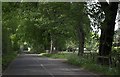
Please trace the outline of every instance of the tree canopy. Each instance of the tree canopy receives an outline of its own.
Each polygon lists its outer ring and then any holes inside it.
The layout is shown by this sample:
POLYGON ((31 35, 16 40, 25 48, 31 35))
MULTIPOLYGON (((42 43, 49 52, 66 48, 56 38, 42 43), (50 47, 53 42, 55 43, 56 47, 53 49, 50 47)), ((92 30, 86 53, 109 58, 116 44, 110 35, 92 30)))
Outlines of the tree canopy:
POLYGON ((99 2, 95 3, 94 2, 92 3, 88 1, 89 2, 77 2, 79 3, 73 2, 50 2, 52 3, 46 2, 37 2, 31 3, 33 2, 21 3, 17 2, 9 3, 3 3, 2 7, 3 11, 2 15, 3 27, 2 29, 3 33, 2 37, 3 43, 3 54, 8 52, 11 51, 15 51, 19 49, 19 46, 24 44, 25 41, 30 47, 31 47, 33 51, 38 52, 42 52, 48 49, 50 53, 54 53, 54 52, 66 50, 70 47, 78 49, 78 55, 82 55, 84 52, 84 48, 85 48, 92 51, 98 51, 98 45, 99 47, 99 55, 101 56, 105 56, 109 55, 111 50, 112 46, 114 31, 116 15, 117 14, 118 2, 112 3, 102 2, 104 3, 99 2), (101 31, 101 35, 97 35, 99 31, 101 31))

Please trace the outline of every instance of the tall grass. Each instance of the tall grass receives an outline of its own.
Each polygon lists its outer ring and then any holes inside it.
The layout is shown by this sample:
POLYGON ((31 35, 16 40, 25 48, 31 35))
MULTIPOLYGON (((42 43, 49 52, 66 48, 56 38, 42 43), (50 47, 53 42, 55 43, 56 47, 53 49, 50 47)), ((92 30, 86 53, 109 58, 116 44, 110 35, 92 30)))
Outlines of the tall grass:
POLYGON ((73 64, 71 65, 76 65, 84 68, 85 69, 89 70, 90 71, 94 71, 92 72, 99 73, 105 75, 119 75, 118 69, 117 68, 113 68, 106 66, 100 65, 98 64, 90 58, 82 57, 75 55, 77 54, 73 54, 71 55, 66 59, 68 59, 68 63, 73 64))
POLYGON ((119 69, 117 68, 112 68, 110 67, 97 64, 97 62, 91 58, 89 56, 89 58, 85 56, 79 56, 75 53, 57 53, 55 54, 44 54, 43 56, 54 58, 58 58, 67 59, 67 63, 78 66, 79 67, 81 67, 85 69, 86 70, 90 71, 103 75, 119 75, 120 73, 119 74, 119 69))
POLYGON ((12 60, 16 58, 17 54, 16 50, 15 52, 10 53, 10 52, 5 54, 5 55, 2 56, 2 70, 4 71, 12 60))
POLYGON ((56 58, 67 59, 67 58, 69 55, 69 53, 55 53, 53 54, 43 54, 44 58, 45 57, 55 58, 56 60, 56 58))

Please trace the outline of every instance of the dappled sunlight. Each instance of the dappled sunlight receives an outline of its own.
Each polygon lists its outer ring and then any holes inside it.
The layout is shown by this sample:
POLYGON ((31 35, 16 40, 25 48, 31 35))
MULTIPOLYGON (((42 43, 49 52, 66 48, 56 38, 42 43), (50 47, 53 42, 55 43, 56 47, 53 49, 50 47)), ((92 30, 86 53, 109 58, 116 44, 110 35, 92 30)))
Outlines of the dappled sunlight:
POLYGON ((99 73, 107 75, 116 75, 120 74, 120 31, 119 27, 120 17, 120 2, 108 2, 111 0, 104 0, 104 3, 98 1, 101 0, 88 0, 84 2, 11 2, 13 3, 7 2, 3 2, 2 5, 2 61, 3 71, 5 75, 28 75, 26 74, 35 75, 49 75, 53 77, 53 74, 58 75, 82 75, 86 74, 95 75, 91 72, 99 73))

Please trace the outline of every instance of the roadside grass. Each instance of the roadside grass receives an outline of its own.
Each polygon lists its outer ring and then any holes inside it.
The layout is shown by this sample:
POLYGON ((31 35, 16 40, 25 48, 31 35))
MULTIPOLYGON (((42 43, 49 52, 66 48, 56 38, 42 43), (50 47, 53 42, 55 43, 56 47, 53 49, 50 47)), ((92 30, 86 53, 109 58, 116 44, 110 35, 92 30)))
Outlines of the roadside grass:
POLYGON ((17 55, 17 52, 11 52, 13 53, 8 53, 2 56, 2 70, 4 71, 13 59, 15 59, 17 55))
POLYGON ((42 56, 46 57, 55 58, 55 59, 58 58, 63 59, 67 59, 67 57, 72 53, 55 53, 53 54, 43 54, 42 56))
POLYGON ((112 68, 110 67, 97 64, 96 62, 89 58, 82 57, 75 55, 77 54, 72 54, 67 58, 67 62, 70 64, 75 65, 81 67, 82 67, 87 70, 97 73, 99 73, 103 75, 119 75, 118 69, 116 68, 112 68))
POLYGON ((81 67, 85 69, 86 70, 91 71, 95 73, 97 73, 103 75, 119 75, 120 73, 118 71, 120 70, 116 68, 112 68, 110 67, 97 64, 95 60, 94 62, 93 59, 84 57, 77 56, 77 54, 75 53, 57 53, 55 54, 45 54, 42 56, 53 58, 57 59, 55 58, 58 58, 67 59, 67 63, 81 67))

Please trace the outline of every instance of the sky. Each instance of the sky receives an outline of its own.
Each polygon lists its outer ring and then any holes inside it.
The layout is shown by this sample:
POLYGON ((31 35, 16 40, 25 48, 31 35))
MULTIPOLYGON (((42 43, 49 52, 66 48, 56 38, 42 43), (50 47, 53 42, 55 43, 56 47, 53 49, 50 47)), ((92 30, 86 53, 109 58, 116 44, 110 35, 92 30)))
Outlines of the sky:
MULTIPOLYGON (((98 0, 94 0, 97 2, 98 2, 98 0)), ((108 2, 109 2, 109 0, 105 0, 108 2)))
MULTIPOLYGON (((117 12, 116 20, 117 18, 116 22, 115 29, 116 31, 119 27, 120 29, 120 22, 117 21, 120 20, 120 12, 118 14, 117 12)), ((118 6, 119 12, 120 10, 120 3, 118 6)))

